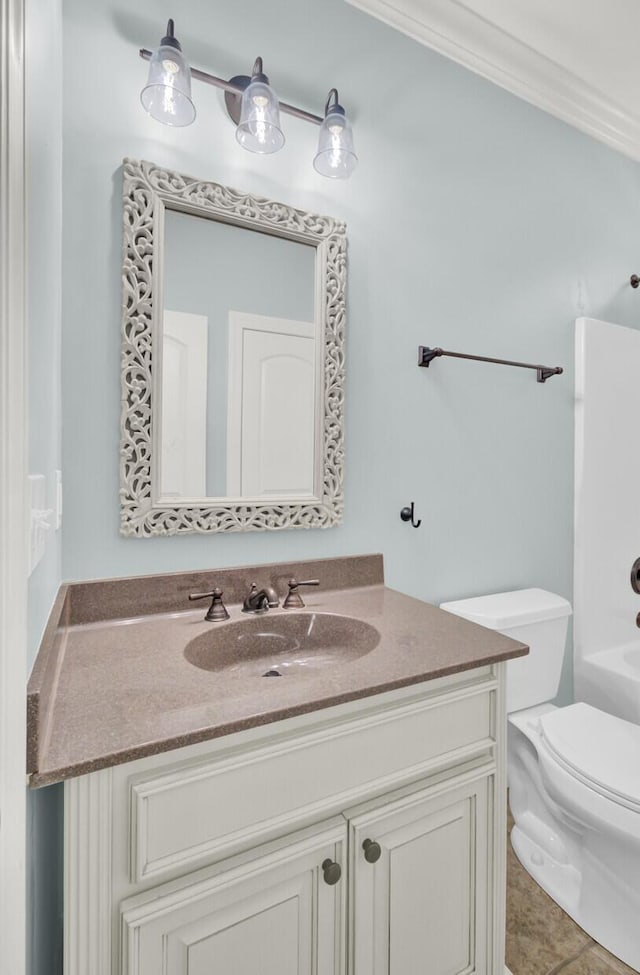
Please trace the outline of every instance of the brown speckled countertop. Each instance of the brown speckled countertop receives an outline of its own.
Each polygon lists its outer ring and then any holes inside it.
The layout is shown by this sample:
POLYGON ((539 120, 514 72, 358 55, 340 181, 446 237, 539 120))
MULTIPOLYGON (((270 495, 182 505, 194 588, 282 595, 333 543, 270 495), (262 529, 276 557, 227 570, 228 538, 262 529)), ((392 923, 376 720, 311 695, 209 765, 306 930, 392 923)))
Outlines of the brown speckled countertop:
MULTIPOLYGON (((116 764, 407 685, 523 655, 528 651, 524 645, 383 586, 382 556, 365 556, 282 565, 63 585, 53 609, 28 688, 28 769, 32 786, 40 786, 116 764), (338 658, 321 667, 296 667, 279 679, 263 679, 264 668, 214 671, 194 666, 184 655, 188 642, 206 633, 218 633, 242 618, 241 601, 252 581, 273 585, 282 598, 289 577, 322 579, 322 588, 301 590, 306 610, 295 612, 337 614, 368 622, 381 634, 376 646, 354 659, 338 658), (231 621, 211 624, 202 620, 209 602, 187 604, 186 593, 206 591, 216 585, 223 587, 231 621)), ((267 613, 270 623, 293 612, 274 608, 267 613)))

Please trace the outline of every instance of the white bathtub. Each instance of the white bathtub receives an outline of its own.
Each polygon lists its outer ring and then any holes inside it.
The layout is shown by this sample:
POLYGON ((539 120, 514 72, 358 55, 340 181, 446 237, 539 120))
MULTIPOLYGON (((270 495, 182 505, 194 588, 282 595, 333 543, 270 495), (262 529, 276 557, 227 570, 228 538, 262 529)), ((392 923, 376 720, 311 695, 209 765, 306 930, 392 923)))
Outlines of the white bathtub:
POLYGON ((575 675, 575 685, 576 699, 589 703, 596 707, 632 722, 640 724, 640 641, 601 651, 582 658, 575 675))
POLYGON ((574 572, 574 676, 575 698, 640 725, 640 631, 635 623, 640 610, 640 596, 631 586, 632 565, 640 555, 640 454, 637 443, 640 361, 640 330, 584 318, 576 323, 575 427, 575 549, 574 572))

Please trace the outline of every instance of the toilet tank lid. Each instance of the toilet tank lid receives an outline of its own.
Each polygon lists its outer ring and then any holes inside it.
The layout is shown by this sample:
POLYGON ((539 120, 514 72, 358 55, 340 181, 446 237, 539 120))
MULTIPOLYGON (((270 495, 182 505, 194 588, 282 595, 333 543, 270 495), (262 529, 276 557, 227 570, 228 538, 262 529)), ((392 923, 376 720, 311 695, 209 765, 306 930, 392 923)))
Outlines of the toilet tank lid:
POLYGON ((558 595, 539 588, 526 589, 492 594, 439 604, 440 608, 491 629, 503 630, 532 623, 566 617, 571 614, 571 605, 567 600, 558 595))

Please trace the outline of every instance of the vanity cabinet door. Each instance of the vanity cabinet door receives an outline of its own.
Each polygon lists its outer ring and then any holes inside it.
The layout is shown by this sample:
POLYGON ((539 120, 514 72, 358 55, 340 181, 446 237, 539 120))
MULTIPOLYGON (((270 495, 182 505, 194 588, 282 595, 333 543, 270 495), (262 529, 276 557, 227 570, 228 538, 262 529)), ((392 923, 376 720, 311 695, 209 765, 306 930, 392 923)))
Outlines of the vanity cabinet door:
POLYGON ((344 854, 346 850, 346 825, 343 817, 286 838, 286 843, 268 844, 207 871, 199 871, 180 881, 172 882, 124 902, 121 908, 123 962, 122 975, 213 975, 343 975, 345 948, 345 897, 344 854))
POLYGON ((352 893, 351 916, 353 932, 350 951, 351 975, 454 975, 487 973, 487 912, 488 790, 486 777, 454 787, 416 790, 395 801, 367 809, 350 820, 350 845, 352 893))

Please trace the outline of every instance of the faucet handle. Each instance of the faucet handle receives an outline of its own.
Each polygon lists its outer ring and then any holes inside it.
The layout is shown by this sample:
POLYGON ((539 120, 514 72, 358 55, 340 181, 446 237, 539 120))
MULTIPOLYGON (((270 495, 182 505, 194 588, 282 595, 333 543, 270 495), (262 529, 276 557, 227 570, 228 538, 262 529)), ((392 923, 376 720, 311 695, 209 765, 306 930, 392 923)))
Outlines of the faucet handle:
POLYGON ((203 593, 189 594, 189 600, 192 601, 212 597, 212 601, 204 619, 211 622, 216 621, 223 621, 229 619, 229 614, 222 600, 223 592, 220 588, 216 587, 211 592, 203 593))
POLYGON ((319 580, 307 580, 299 581, 292 577, 288 583, 289 591, 283 603, 283 609, 294 608, 304 608, 304 603, 298 591, 299 586, 317 586, 320 584, 319 580))

